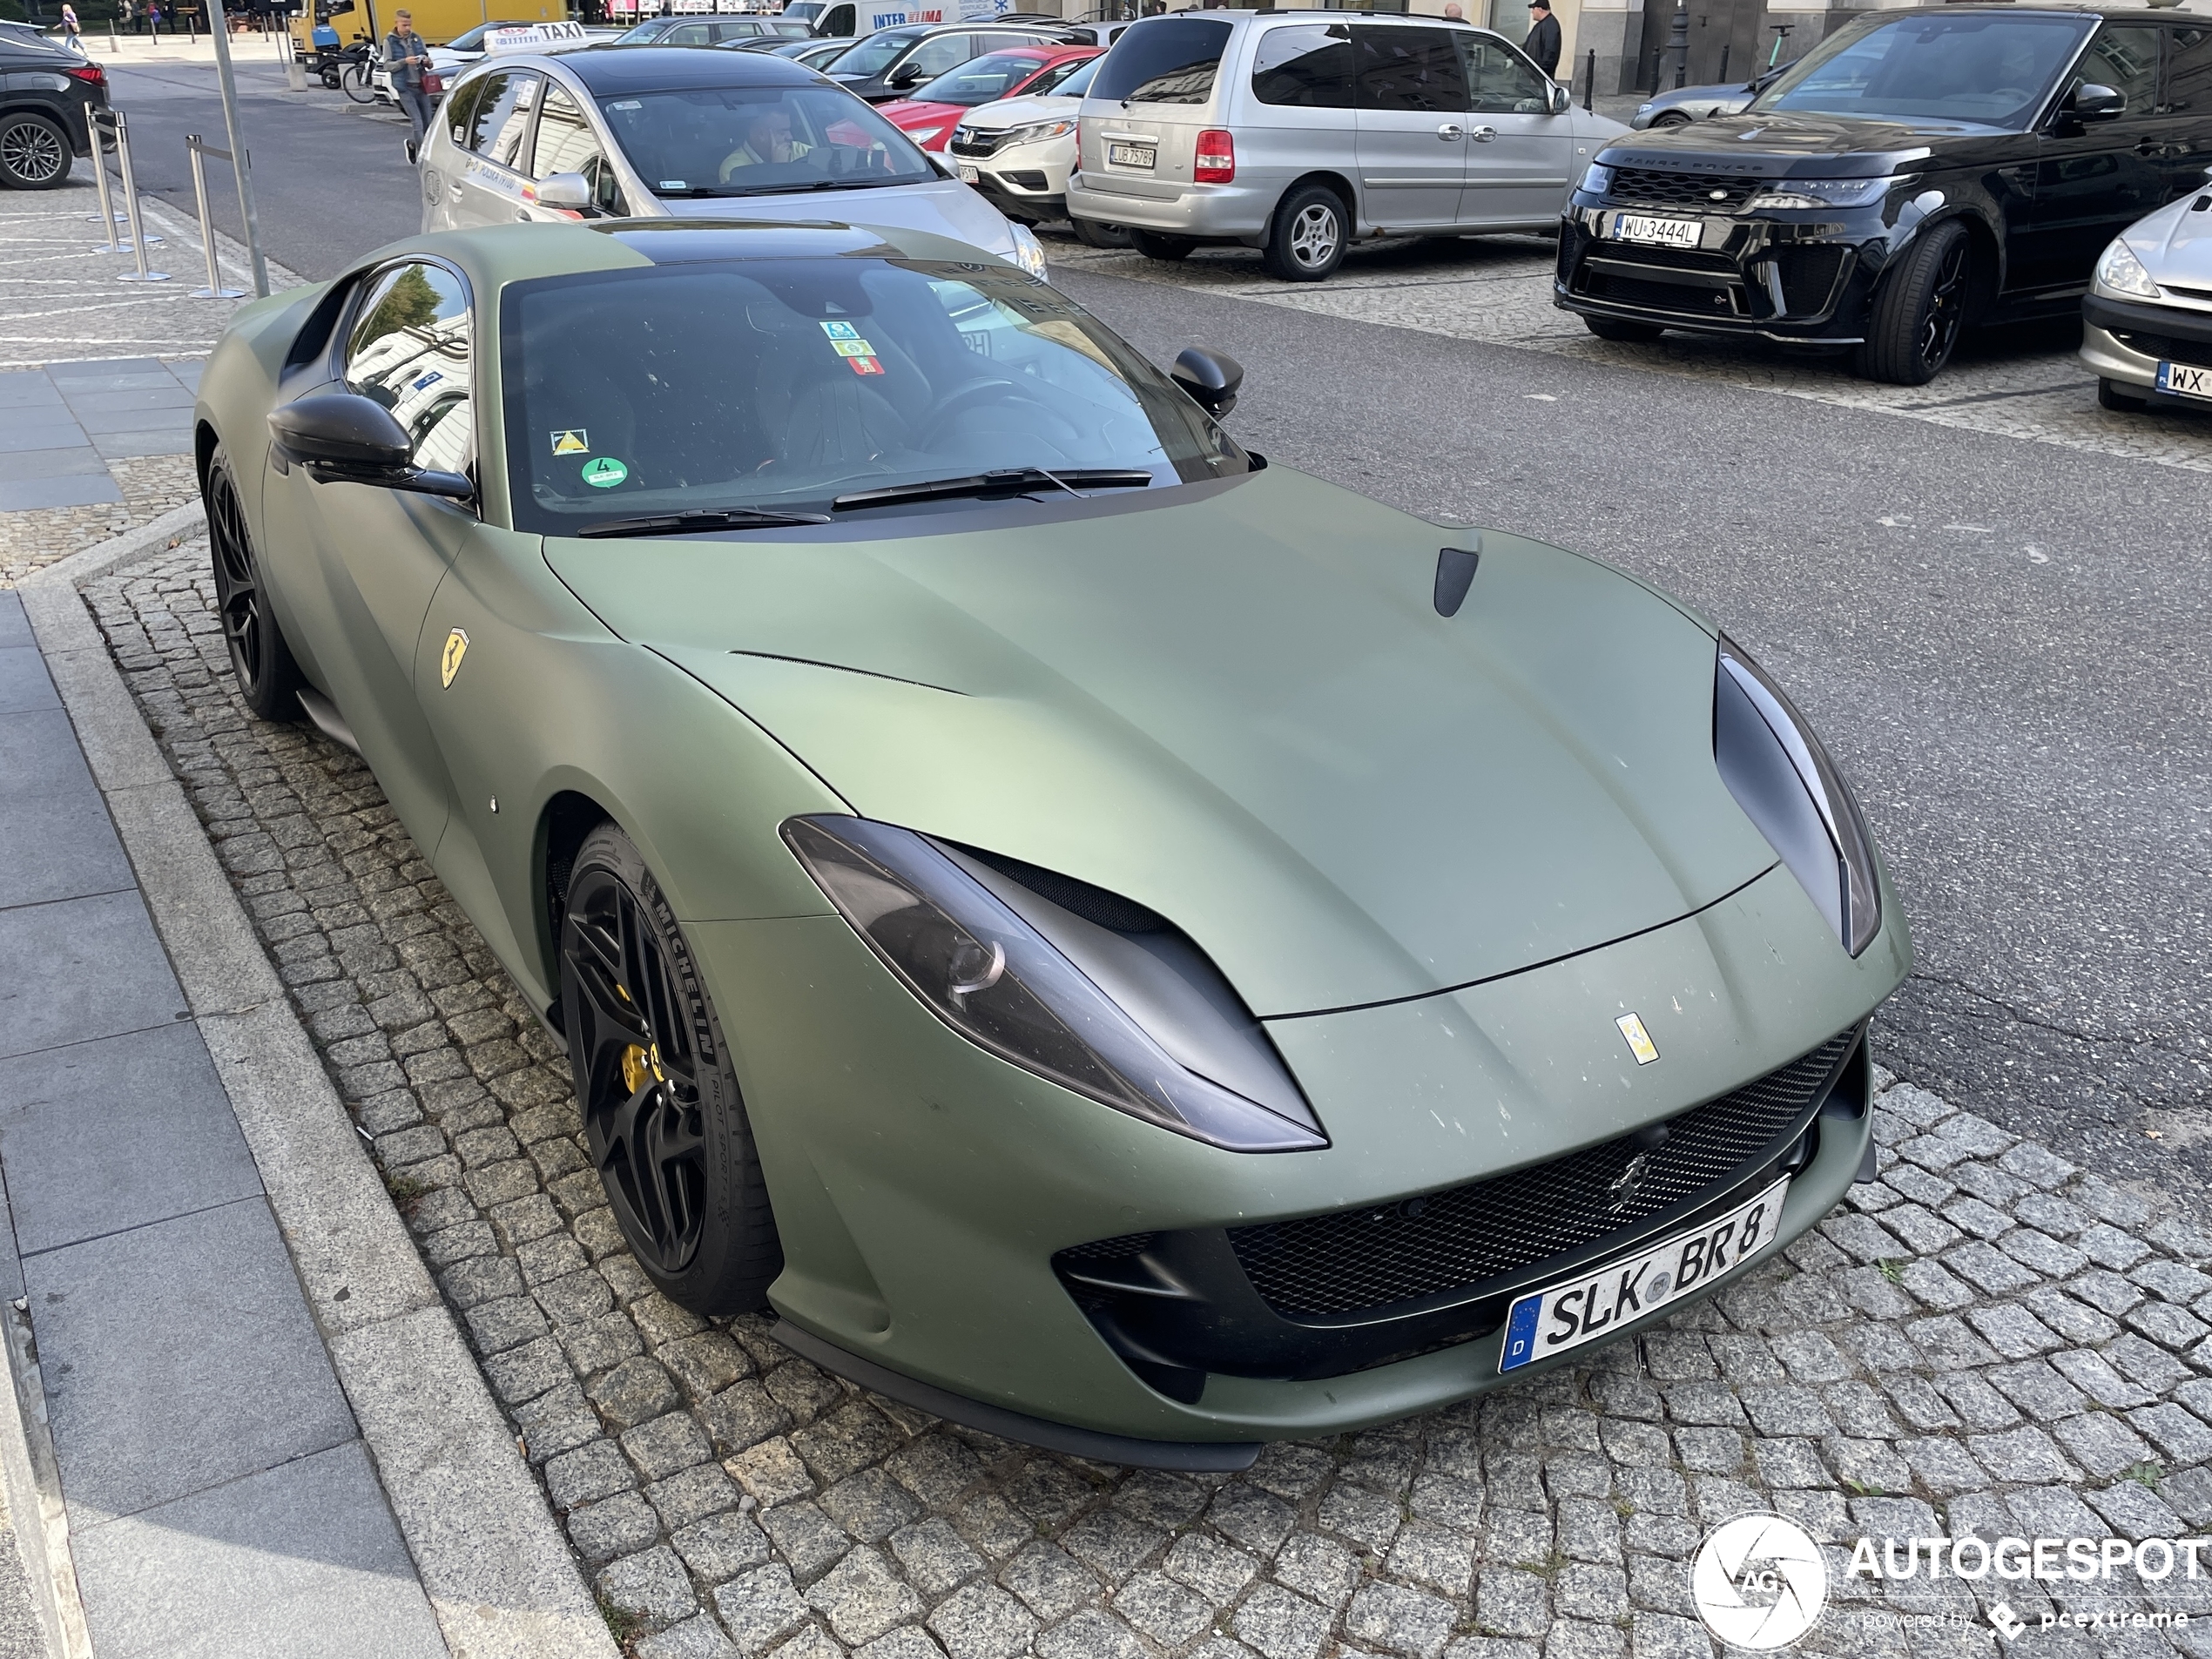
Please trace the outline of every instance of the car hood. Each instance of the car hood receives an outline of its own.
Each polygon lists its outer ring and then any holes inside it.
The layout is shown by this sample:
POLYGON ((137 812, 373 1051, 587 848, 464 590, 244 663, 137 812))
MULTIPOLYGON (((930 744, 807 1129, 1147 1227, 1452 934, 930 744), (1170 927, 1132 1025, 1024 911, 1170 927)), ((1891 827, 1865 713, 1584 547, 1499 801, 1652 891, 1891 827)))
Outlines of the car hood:
POLYGON ((1992 137, 1993 130, 1959 123, 1902 123, 1809 115, 1744 113, 1716 117, 1686 125, 1642 131, 1617 138, 1599 158, 1603 164, 1768 177, 1881 177, 1905 164, 1926 158, 1936 141, 1964 136, 1992 137))
POLYGON ((927 182, 873 189, 662 200, 658 205, 672 217, 722 219, 758 219, 782 223, 815 219, 920 231, 954 239, 1004 257, 1015 247, 1010 226, 1002 214, 968 185, 941 177, 927 182))
POLYGON ((995 131, 1056 119, 1073 118, 1082 107, 1082 100, 1080 97, 1019 96, 973 108, 964 112, 960 125, 981 131, 995 131))
POLYGON ((858 813, 1058 871, 1136 900, 1173 920, 1211 954, 1262 1015, 1311 1012, 1427 995, 1575 954, 1676 920, 1741 887, 1776 860, 1720 781, 1710 752, 1715 639, 1669 602, 1598 563, 1492 531, 1466 604, 1448 620, 1433 604, 1439 548, 1465 537, 1282 468, 1187 489, 1167 502, 996 507, 811 541, 546 541, 551 566, 610 627, 711 685, 813 769, 858 813))
POLYGON ((2124 233, 2124 238, 2134 249, 2155 282, 2212 290, 2212 209, 2195 211, 2195 203, 2212 192, 2209 184, 2142 219, 2124 233))
POLYGON ((947 122, 965 112, 963 106, 939 102, 908 99, 898 99, 877 106, 878 112, 903 128, 910 124, 919 124, 928 121, 947 122))

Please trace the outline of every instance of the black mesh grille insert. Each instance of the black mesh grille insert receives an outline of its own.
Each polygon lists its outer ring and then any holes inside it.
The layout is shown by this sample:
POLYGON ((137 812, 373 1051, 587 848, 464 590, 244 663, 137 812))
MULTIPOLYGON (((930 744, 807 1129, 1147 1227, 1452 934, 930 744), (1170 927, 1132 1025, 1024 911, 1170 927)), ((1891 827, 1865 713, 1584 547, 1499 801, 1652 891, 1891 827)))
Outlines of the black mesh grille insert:
POLYGON ((1100 1264, 1132 1258, 1150 1246, 1158 1236, 1155 1231, 1109 1238, 1068 1249, 1058 1253, 1055 1259, 1061 1262, 1100 1264))
POLYGON ((1228 1231, 1238 1259, 1264 1300, 1285 1317, 1340 1315, 1422 1299, 1480 1284, 1588 1244, 1710 1193, 1717 1193, 1784 1149, 1778 1143, 1791 1131, 1856 1038, 1856 1031, 1843 1033, 1792 1063, 1669 1121, 1663 1142, 1646 1130, 1534 1168, 1395 1204, 1228 1231), (1640 1157, 1640 1178, 1623 1190, 1625 1176, 1640 1157))
POLYGON ((1737 291, 1634 278, 1607 272, 1588 272, 1576 289, 1589 297, 1644 308, 1690 314, 1734 317, 1739 310, 1732 295, 1737 291))
POLYGON ((1644 206, 1702 212, 1728 213, 1739 209, 1764 182, 1755 177, 1728 177, 1631 167, 1619 167, 1605 199, 1608 206, 1644 206))
POLYGON ((2114 338, 2133 349, 2150 357, 2201 367, 2212 367, 2212 341, 2194 341, 2176 336, 2135 331, 2114 331, 2114 338))
POLYGON ((1815 244, 1783 249, 1777 253, 1787 310, 1791 315, 1816 315, 1826 310, 1843 266, 1846 250, 1841 244, 1815 244))
POLYGON ((973 158, 987 158, 995 153, 1003 141, 1006 133, 996 132, 974 132, 966 128, 957 128, 948 147, 954 155, 973 158))

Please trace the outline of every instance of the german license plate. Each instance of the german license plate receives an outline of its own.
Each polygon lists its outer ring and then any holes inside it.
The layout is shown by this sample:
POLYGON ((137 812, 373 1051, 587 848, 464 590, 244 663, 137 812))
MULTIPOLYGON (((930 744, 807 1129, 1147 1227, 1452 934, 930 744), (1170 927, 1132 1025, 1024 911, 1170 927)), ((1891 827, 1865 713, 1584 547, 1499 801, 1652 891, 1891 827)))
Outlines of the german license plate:
POLYGON ((1108 146, 1108 159, 1110 165, 1150 170, 1157 165, 1157 146, 1114 142, 1108 146))
POLYGON ((980 171, 976 166, 963 163, 955 163, 958 179, 964 184, 975 185, 980 179, 980 171))
POLYGON ((1702 233, 1702 219, 1617 213, 1613 214, 1606 233, 1608 239, 1693 249, 1699 246, 1702 233))
POLYGON ((1725 1216, 1671 1237, 1636 1256, 1516 1299, 1509 1312, 1499 1366, 1503 1373, 1601 1339, 1620 1327, 1689 1294, 1769 1245, 1776 1237, 1788 1183, 1786 1177, 1725 1216))
POLYGON ((2170 361, 2161 361, 2157 370, 2156 390, 2188 398, 2212 400, 2212 368, 2170 361))

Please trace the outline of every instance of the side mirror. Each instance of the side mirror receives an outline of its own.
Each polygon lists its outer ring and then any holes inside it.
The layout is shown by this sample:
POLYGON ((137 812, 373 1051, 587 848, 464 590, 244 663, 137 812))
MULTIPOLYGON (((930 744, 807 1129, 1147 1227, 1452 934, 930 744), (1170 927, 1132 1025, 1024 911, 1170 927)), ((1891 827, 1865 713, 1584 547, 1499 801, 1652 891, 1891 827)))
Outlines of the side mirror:
POLYGON ((1243 367, 1225 354, 1204 347, 1192 347, 1179 353, 1170 374, 1175 382, 1216 419, 1225 418, 1235 408, 1244 374, 1243 367))
POLYGON ((590 215, 596 211, 591 184, 581 172, 566 172, 552 174, 536 183, 536 205, 542 207, 575 211, 590 215))
POLYGON ((465 475, 419 469, 412 463, 412 439, 388 410, 369 398, 351 393, 329 393, 306 397, 272 411, 267 420, 277 448, 320 482, 355 482, 435 496, 463 502, 474 500, 475 485, 465 475))
POLYGON ((1564 112, 1570 107, 1571 95, 1567 88, 1554 82, 1550 89, 1549 105, 1549 113, 1554 115, 1564 112))
POLYGON ((2126 109, 2126 98, 2122 93, 2107 85, 2084 82, 2076 86, 2068 102, 2067 112, 2082 121, 2114 119, 2123 114, 2126 109))
POLYGON ((896 87, 907 87, 914 85, 923 79, 923 69, 918 63, 910 62, 898 67, 888 78, 888 84, 896 87))

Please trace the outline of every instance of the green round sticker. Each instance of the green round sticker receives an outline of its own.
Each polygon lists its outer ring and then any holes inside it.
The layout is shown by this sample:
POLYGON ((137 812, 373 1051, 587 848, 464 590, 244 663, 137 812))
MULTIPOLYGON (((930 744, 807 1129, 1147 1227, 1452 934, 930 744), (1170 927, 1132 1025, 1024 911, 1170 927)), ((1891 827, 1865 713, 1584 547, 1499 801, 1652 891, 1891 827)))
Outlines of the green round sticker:
POLYGON ((608 456, 600 456, 587 462, 582 469, 582 480, 592 488, 610 489, 622 484, 629 475, 626 465, 619 460, 608 456))

